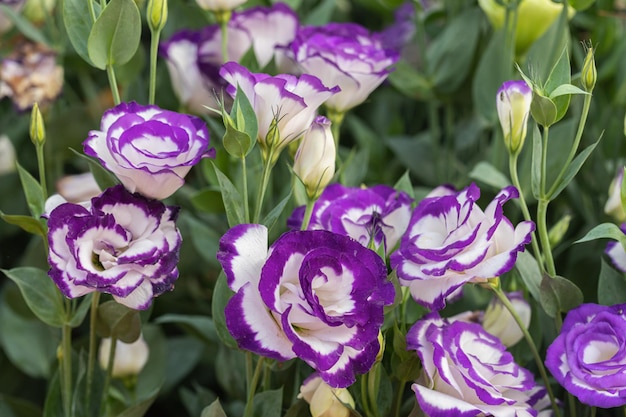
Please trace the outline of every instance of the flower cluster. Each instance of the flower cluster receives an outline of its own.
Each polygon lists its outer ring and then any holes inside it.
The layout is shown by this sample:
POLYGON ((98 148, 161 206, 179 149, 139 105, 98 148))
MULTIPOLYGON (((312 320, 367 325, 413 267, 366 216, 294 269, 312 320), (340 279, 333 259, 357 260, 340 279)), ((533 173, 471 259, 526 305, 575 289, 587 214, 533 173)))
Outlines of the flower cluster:
POLYGON ((327 384, 336 388, 347 387, 355 381, 355 375, 367 372, 373 364, 380 349, 378 334, 383 321, 383 307, 393 302, 395 290, 388 280, 385 265, 378 255, 348 237, 326 231, 292 231, 283 235, 267 249, 267 230, 264 226, 246 224, 233 227, 221 238, 218 257, 226 275, 229 287, 236 293, 226 306, 226 325, 240 347, 258 354, 280 360, 286 360, 298 357, 313 367, 327 384))

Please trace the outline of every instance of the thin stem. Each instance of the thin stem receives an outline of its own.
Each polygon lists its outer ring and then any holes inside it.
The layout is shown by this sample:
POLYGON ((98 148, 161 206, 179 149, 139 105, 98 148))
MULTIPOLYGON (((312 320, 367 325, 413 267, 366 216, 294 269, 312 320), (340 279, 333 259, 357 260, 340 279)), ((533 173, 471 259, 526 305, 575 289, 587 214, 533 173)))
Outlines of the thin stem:
POLYGON ((307 202, 304 215, 303 220, 301 227, 301 230, 307 230, 308 227, 312 216, 313 210, 316 200, 308 198, 307 202))
POLYGON ((71 327, 67 324, 62 327, 62 382, 63 380, 62 389, 62 393, 65 415, 70 417, 72 400, 72 352, 71 331, 71 327))
POLYGON ((92 0, 86 0, 88 5, 89 12, 92 24, 93 23, 94 23, 96 19, 95 9, 94 8, 92 0))
POLYGON ((499 285, 499 280, 497 285, 490 285, 490 287, 494 293, 511 314, 522 332, 529 346, 532 353, 540 374, 543 380, 556 417, 560 417, 560 411, 551 387, 549 379, 542 361, 536 346, 530 334, 513 306, 499 285))
POLYGON ((396 417, 400 417, 400 413, 402 401, 402 398, 404 393, 404 389, 406 382, 404 381, 399 381, 399 385, 397 391, 396 390, 396 395, 393 400, 393 416, 396 417))
POLYGON ((252 380, 248 388, 247 402, 244 413, 244 417, 250 417, 253 415, 254 405, 254 397, 256 389, 263 367, 264 360, 265 358, 261 356, 258 360, 257 363, 252 380))
POLYGON ((220 20, 221 40, 221 47, 222 59, 224 63, 229 62, 228 45, 228 20, 224 19, 220 20))
POLYGON ((101 415, 102 413, 102 407, 106 407, 108 392, 110 384, 112 377, 112 373, 115 360, 115 356, 117 341, 117 337, 112 337, 110 346, 109 355, 106 373, 104 383, 101 402, 101 415))
POLYGON ((44 202, 48 196, 46 174, 44 152, 44 145, 39 143, 36 147, 36 152, 38 164, 40 183, 42 190, 44 202))
POLYGON ((546 265, 546 272, 553 278, 556 274, 555 266, 547 228, 547 210, 549 201, 541 198, 538 203, 537 216, 537 230, 543 251, 543 255, 546 265))
POLYGON ((365 416, 369 417, 371 416, 371 412, 367 398, 367 374, 361 376, 360 386, 361 388, 361 398, 364 400, 361 403, 365 416))
POLYGON ((555 181, 546 195, 548 198, 552 197, 563 178, 567 169, 570 165, 576 154, 579 146, 586 123, 590 107, 592 95, 585 95, 582 111, 573 145, 571 148, 567 159, 555 181))
MULTIPOLYGON (((520 197, 519 196, 519 201, 523 216, 526 221, 532 221, 531 215, 525 200, 520 181, 519 181, 517 165, 519 153, 509 153, 509 169, 513 185, 518 189, 520 197)), ((531 242, 535 258, 541 271, 545 271, 543 260, 535 231, 532 231, 532 238, 531 242)))
POLYGON ((544 195, 545 197, 547 166, 547 153, 548 149, 549 127, 545 126, 543 130, 542 141, 542 145, 541 166, 540 195, 543 199, 544 195))
POLYGON ((156 31, 151 31, 150 61, 150 69, 149 92, 149 104, 155 104, 156 83, 157 58, 160 35, 160 30, 156 31))
POLYGON ((247 166, 246 159, 245 155, 241 157, 242 169, 242 191, 244 203, 244 217, 246 222, 250 223, 250 217, 249 198, 248 193, 247 170, 247 166))
POLYGON ((379 417, 380 415, 378 411, 377 401, 377 397, 380 379, 380 374, 379 367, 382 365, 378 361, 366 375, 368 385, 368 395, 367 399, 370 403, 372 415, 374 417, 379 417))
POLYGON ((257 201, 253 219, 253 223, 259 223, 264 198, 269 181, 270 175, 275 162, 271 162, 274 158, 274 152, 272 148, 268 151, 268 156, 266 160, 264 160, 263 166, 263 170, 261 182, 259 189, 257 201))
POLYGON ((97 339, 95 330, 97 318, 97 313, 100 297, 100 292, 96 291, 93 296, 91 305, 90 316, 89 350, 88 358, 86 382, 87 382, 86 393, 86 410, 90 410, 90 406, 93 386, 93 379, 95 364, 96 351, 97 347, 96 345, 97 339))
MULTIPOLYGON (((576 417, 577 412, 576 411, 576 404, 575 397, 569 393, 568 394, 569 414, 572 417, 576 417)), ((592 410, 592 416, 595 414, 592 410)))
POLYGON ((121 102, 120 96, 118 88, 115 74, 114 69, 112 65, 107 65, 106 68, 108 78, 114 102, 115 105, 119 105, 121 102))

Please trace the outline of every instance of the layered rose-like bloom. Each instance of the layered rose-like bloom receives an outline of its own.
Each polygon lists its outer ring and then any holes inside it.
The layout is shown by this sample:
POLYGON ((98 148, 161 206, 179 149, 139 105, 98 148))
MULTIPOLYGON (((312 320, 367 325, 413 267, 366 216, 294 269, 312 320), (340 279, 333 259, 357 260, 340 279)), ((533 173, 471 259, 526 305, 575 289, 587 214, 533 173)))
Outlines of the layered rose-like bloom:
POLYGON ((229 287, 236 293, 228 303, 225 312, 227 326, 240 348, 278 360, 286 360, 298 357, 317 370, 322 379, 333 388, 347 387, 355 381, 355 375, 367 372, 374 363, 379 350, 378 333, 384 320, 383 307, 393 302, 395 290, 387 277, 386 265, 378 255, 348 237, 325 231, 294 231, 285 233, 267 249, 267 227, 254 224, 242 224, 231 229, 220 239, 220 249, 217 255, 226 275, 229 287))
MULTIPOLYGON (((160 44, 160 53, 166 60, 174 90, 180 101, 196 114, 208 114, 207 107, 220 108, 216 100, 221 99, 221 91, 227 85, 219 75, 219 70, 225 61, 222 55, 222 34, 219 25, 215 24, 198 31, 185 30, 178 32, 167 41, 160 44)), ((265 67, 273 59, 278 63, 284 61, 284 49, 295 37, 299 22, 295 12, 284 3, 277 3, 270 7, 253 7, 241 12, 234 12, 227 25, 228 34, 227 45, 228 60, 237 62, 251 49, 260 67, 265 67)))
MULTIPOLYGON (((117 378, 123 378, 139 374, 146 364, 149 356, 149 348, 142 334, 141 335, 136 341, 131 343, 125 343, 120 340, 116 340, 116 345, 114 355, 114 361, 112 371, 112 377, 117 378)), ((102 338, 99 351, 99 363, 102 369, 107 370, 108 364, 112 342, 112 338, 102 338)))
POLYGON ((103 166, 116 175, 130 192, 138 192, 147 197, 161 199, 168 197, 184 184, 184 177, 202 158, 215 156, 215 149, 209 149, 209 134, 204 122, 196 117, 161 109, 155 106, 144 106, 133 102, 121 104, 105 112, 102 118, 100 130, 90 132, 84 143, 84 151, 88 155, 99 159, 103 166))
MULTIPOLYGON (((605 252, 609 257, 616 268, 622 272, 626 272, 626 252, 622 244, 618 241, 609 241, 606 247, 605 252)), ((622 232, 626 234, 626 223, 622 224, 620 228, 622 232)))
POLYGON ((292 56, 303 73, 313 74, 321 79, 324 84, 330 86, 338 85, 341 89, 339 93, 327 100, 325 104, 328 108, 339 113, 345 112, 365 101, 371 92, 385 80, 390 72, 390 68, 399 58, 398 51, 383 47, 380 35, 371 33, 362 26, 352 23, 330 23, 323 26, 316 27, 308 26, 300 29, 291 45, 292 56))
POLYGON ((536 385, 531 372, 519 366, 503 344, 494 336, 486 332, 479 324, 460 321, 451 322, 441 318, 435 313, 431 313, 413 326, 407 334, 407 349, 416 351, 421 361, 423 368, 422 375, 412 387, 422 411, 430 417, 469 417, 482 416, 507 417, 524 417, 537 416, 539 410, 545 407, 546 388, 536 385))
POLYGON ((407 231, 402 238, 399 249, 391 255, 391 266, 396 269, 401 284, 409 288, 414 299, 419 303, 431 309, 438 310, 444 307, 446 298, 467 282, 484 282, 490 278, 496 277, 510 270, 514 265, 519 251, 523 251, 526 244, 530 242, 535 223, 527 221, 522 222, 515 227, 511 223, 503 214, 503 206, 506 201, 519 195, 517 189, 511 186, 502 189, 484 211, 476 203, 480 195, 480 190, 474 183, 460 192, 424 198, 414 211, 407 231))
POLYGON ((620 167, 617 174, 612 181, 609 188, 609 197, 604 207, 604 212, 612 217, 619 222, 623 222, 626 221, 626 213, 622 205, 621 196, 621 192, 623 181, 625 167, 620 167))
POLYGON ((350 409, 345 406, 348 405, 354 410, 355 404, 354 400, 346 388, 333 388, 326 384, 318 374, 315 373, 307 377, 300 388, 300 393, 297 398, 303 398, 310 406, 310 412, 312 417, 349 417, 351 414, 350 409))
POLYGON ((514 80, 503 83, 497 93, 497 98, 496 102, 498 115, 503 134, 506 147, 511 153, 515 154, 519 152, 523 146, 527 131, 527 126, 533 94, 531 88, 522 80, 514 80))
POLYGON ((583 304, 567 313, 561 332, 547 350, 545 364, 557 381, 569 392, 585 404, 605 408, 626 406, 626 304, 603 306, 595 304, 583 304))
POLYGON ((119 185, 106 190, 99 196, 92 199, 89 206, 67 203, 57 206, 49 215, 48 221, 49 263, 51 267, 49 275, 67 298, 74 298, 96 291, 112 294, 116 301, 130 308, 142 310, 150 306, 153 298, 173 288, 174 282, 178 277, 177 265, 181 240, 180 234, 175 224, 178 209, 127 191, 119 185))
MULTIPOLYGON (((347 187, 340 184, 332 184, 325 189, 315 203, 308 230, 326 230, 352 237, 364 246, 368 247, 372 243, 377 248, 384 244, 385 253, 389 254, 396 246, 401 237, 407 229, 411 215, 411 205, 413 201, 407 194, 385 185, 378 185, 368 188, 361 188, 347 187)), ((304 207, 298 207, 287 222, 291 229, 300 229, 303 219, 304 207)))
POLYGON ((302 139, 295 156, 293 169, 295 173, 305 186, 307 193, 310 198, 317 198, 331 180, 335 172, 336 156, 336 148, 333 135, 331 129, 331 124, 328 119, 322 116, 318 116, 314 121, 302 139))
POLYGON ((222 68, 219 73, 229 84, 226 91, 234 98, 238 86, 249 100, 256 114, 258 123, 258 142, 264 150, 274 149, 277 155, 284 147, 304 134, 314 120, 319 106, 340 90, 336 87, 328 88, 317 78, 311 75, 304 74, 299 77, 283 74, 275 76, 259 73, 252 73, 246 68, 234 62, 228 62, 222 68), (279 131, 275 132, 271 129, 274 124, 279 131))
POLYGON ((42 108, 53 101, 60 95, 63 84, 63 67, 56 64, 56 52, 43 45, 25 41, 18 44, 9 55, 0 62, 0 97, 10 97, 17 109, 23 111, 30 109, 36 102, 42 108))

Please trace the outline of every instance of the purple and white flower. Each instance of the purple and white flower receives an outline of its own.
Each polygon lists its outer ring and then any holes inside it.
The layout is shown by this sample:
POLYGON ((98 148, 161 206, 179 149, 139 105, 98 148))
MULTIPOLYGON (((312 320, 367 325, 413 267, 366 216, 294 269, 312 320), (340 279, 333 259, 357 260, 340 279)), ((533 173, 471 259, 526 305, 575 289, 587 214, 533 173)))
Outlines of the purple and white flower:
POLYGON ((532 373, 518 365, 499 339, 485 331, 479 324, 460 321, 451 322, 441 318, 435 313, 431 313, 412 327, 407 334, 407 349, 416 351, 421 361, 423 368, 422 375, 412 386, 421 410, 430 417, 474 417, 480 415, 500 417, 523 417, 537 416, 539 410, 545 406, 546 389, 535 383, 532 373))
POLYGON ((518 153, 523 146, 527 131, 527 127, 533 95, 533 91, 524 80, 512 80, 504 82, 498 91, 496 101, 497 111, 501 127, 503 132, 505 145, 510 152, 514 154, 518 153))
POLYGON ((583 304, 568 312, 559 335, 548 348, 545 363, 556 380, 569 392, 585 404, 603 408, 620 407, 626 405, 626 304, 603 306, 595 304, 583 304))
POLYGON ((276 149, 276 156, 280 150, 303 135, 308 129, 315 118, 318 107, 332 96, 339 91, 338 87, 327 88, 318 78, 311 75, 304 74, 299 77, 283 74, 275 76, 259 73, 252 73, 246 68, 234 62, 227 62, 220 71, 220 75, 229 83, 226 91, 234 98, 238 86, 249 100, 256 114, 258 123, 258 140, 263 149, 276 149), (279 131, 274 133, 271 128, 274 123, 279 131))
POLYGON ((101 121, 101 130, 91 131, 84 143, 84 150, 87 155, 98 158, 105 168, 114 173, 130 192, 138 192, 147 197, 157 199, 163 199, 171 195, 184 184, 184 178, 193 166, 203 158, 215 156, 215 149, 209 149, 209 134, 204 122, 196 117, 161 109, 155 106, 143 106, 133 102, 121 104, 105 112, 101 121))
POLYGON ((310 406, 311 417, 350 417, 351 413, 350 409, 354 409, 355 402, 347 388, 333 388, 326 384, 317 373, 313 373, 303 381, 298 398, 304 399, 310 406))
MULTIPOLYGON (((197 31, 185 30, 178 32, 167 41, 160 44, 160 53, 166 60, 173 88, 180 101, 196 114, 208 114, 207 107, 219 109, 216 99, 221 99, 221 93, 226 84, 219 74, 219 70, 225 62, 222 52, 222 34, 218 23, 197 31)), ((293 10, 283 3, 277 3, 270 7, 253 7, 240 12, 234 12, 227 25, 228 36, 227 43, 228 60, 238 62, 251 48, 260 67, 264 68, 273 58, 277 64, 284 61, 284 49, 294 39, 299 23, 297 16, 293 10)))
POLYGON ((439 310, 445 306, 446 298, 467 282, 480 283, 509 271, 515 264, 518 252, 524 250, 525 245, 530 242, 535 223, 527 221, 522 222, 515 227, 511 223, 503 214, 503 206, 506 201, 519 195, 517 189, 511 186, 502 189, 484 211, 476 203, 480 195, 480 190, 474 183, 460 192, 424 198, 414 211, 407 231, 402 238, 399 249, 391 255, 391 266, 396 269, 401 284, 409 288, 414 299, 419 303, 433 310, 439 310))
MULTIPOLYGON (((308 228, 310 230, 326 230, 351 237, 367 248, 372 242, 376 249, 383 245, 387 254, 394 250, 398 242, 407 229, 411 215, 411 206, 413 199, 404 192, 398 191, 386 185, 377 185, 369 188, 347 187, 340 184, 331 184, 324 190, 315 204, 308 228)), ((303 219, 304 207, 298 207, 287 221, 291 229, 300 229, 303 219)))
MULTIPOLYGON (((611 241, 607 243, 605 251, 614 266, 619 270, 626 273, 626 252, 620 241, 611 241)), ((626 223, 623 223, 620 228, 622 232, 626 234, 626 223)))
POLYGON ((66 297, 75 298, 96 291, 112 294, 116 301, 130 308, 141 310, 149 308, 153 298, 173 288, 174 282, 178 277, 177 265, 182 237, 175 225, 178 209, 127 191, 123 186, 119 185, 106 190, 99 196, 92 199, 90 207, 69 203, 61 204, 49 214, 48 229, 50 276, 66 297))
POLYGON ((231 229, 221 238, 218 258, 226 275, 229 287, 236 293, 229 302, 225 310, 227 327, 241 348, 278 360, 286 360, 298 357, 313 367, 327 384, 335 388, 347 387, 355 381, 355 375, 367 372, 375 362, 379 349, 378 333, 384 320, 383 307, 393 302, 395 290, 387 277, 386 265, 378 255, 348 237, 325 231, 293 231, 285 233, 268 249, 267 244, 267 227, 255 224, 242 224, 231 229))
POLYGON ((604 208, 604 212, 608 215, 614 218, 618 222, 622 222, 626 221, 626 213, 622 204, 621 190, 622 188, 625 167, 621 166, 616 175, 611 182, 608 193, 609 197, 606 202, 604 208))
POLYGON ((305 186, 309 198, 317 198, 332 179, 335 172, 336 156, 336 148, 330 122, 325 116, 318 116, 311 125, 303 137, 297 150, 294 159, 293 171, 305 186))
POLYGON ((399 58, 399 54, 394 50, 383 47, 380 34, 373 34, 360 25, 352 23, 330 23, 326 25, 315 27, 311 26, 300 28, 291 46, 293 58, 303 73, 314 74, 321 79, 324 84, 331 86, 338 85, 342 91, 331 98, 324 104, 330 109, 339 113, 345 112, 365 101, 371 92, 379 86, 387 77, 390 72, 390 68, 399 58))

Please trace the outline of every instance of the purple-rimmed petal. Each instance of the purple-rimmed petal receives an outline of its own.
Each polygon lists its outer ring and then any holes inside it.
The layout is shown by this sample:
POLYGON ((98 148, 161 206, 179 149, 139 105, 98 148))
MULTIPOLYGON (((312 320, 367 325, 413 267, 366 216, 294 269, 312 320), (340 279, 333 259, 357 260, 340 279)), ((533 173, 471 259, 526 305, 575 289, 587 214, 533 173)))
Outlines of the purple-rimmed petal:
POLYGON ((249 282, 256 286, 260 279, 261 269, 265 263, 268 253, 268 239, 267 228, 261 225, 253 224, 243 224, 231 228, 220 240, 220 245, 217 257, 222 266, 227 278, 229 286, 232 290, 236 292, 244 285, 249 282))

